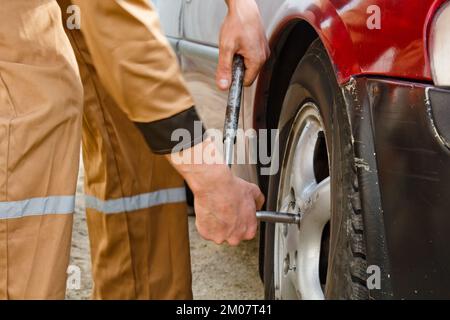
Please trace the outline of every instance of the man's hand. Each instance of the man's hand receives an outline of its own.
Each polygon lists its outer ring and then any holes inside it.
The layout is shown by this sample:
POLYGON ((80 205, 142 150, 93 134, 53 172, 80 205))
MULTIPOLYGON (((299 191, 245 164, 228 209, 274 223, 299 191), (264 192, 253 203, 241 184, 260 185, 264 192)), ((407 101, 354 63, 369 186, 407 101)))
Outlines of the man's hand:
POLYGON ((228 13, 223 23, 220 35, 219 48, 219 60, 216 77, 217 85, 221 90, 226 90, 229 88, 231 81, 232 61, 235 54, 243 55, 246 68, 246 72, 244 81, 244 85, 248 86, 252 84, 257 76, 261 68, 269 56, 270 52, 258 8, 254 0, 226 0, 229 9, 228 13))
MULTIPOLYGON (((257 228, 256 211, 261 209, 264 203, 264 197, 259 188, 255 185, 233 176, 230 169, 224 164, 180 164, 173 160, 172 156, 167 156, 178 172, 183 176, 193 192, 195 200, 196 224, 198 231, 203 238, 214 241, 215 243, 220 244, 226 241, 231 245, 238 245, 240 241, 254 238, 257 228)), ((208 140, 184 152, 188 152, 193 154, 202 150, 213 143, 208 140)))
POLYGON ((220 244, 226 241, 231 245, 238 245, 241 240, 250 240, 255 237, 257 229, 256 211, 261 209, 264 202, 264 197, 258 187, 243 180, 232 176, 230 171, 225 165, 214 169, 210 179, 205 180, 205 187, 193 191, 195 198, 196 226, 203 238, 214 241, 215 243, 220 244))

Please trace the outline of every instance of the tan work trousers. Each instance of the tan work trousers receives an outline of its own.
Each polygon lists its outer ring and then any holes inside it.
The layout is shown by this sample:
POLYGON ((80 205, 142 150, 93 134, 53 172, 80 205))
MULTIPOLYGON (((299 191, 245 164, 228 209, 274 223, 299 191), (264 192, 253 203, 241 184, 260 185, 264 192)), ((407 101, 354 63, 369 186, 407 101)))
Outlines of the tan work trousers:
MULTIPOLYGON (((93 299, 143 299, 192 298, 186 209, 183 182, 163 156, 152 155, 141 135, 129 118, 129 113, 117 105, 101 84, 96 69, 80 31, 71 31, 69 40, 64 31, 60 9, 56 0, 4 0, 0 8, 0 93, 0 299, 60 299, 65 297, 66 271, 68 266, 81 133, 82 133, 87 214, 94 285, 93 299)), ((190 97, 182 94, 179 105, 173 108, 182 109, 188 107, 190 97)), ((147 13, 156 14, 151 7, 146 7, 147 13)), ((165 118, 163 112, 154 116, 165 118)), ((62 6, 67 5, 66 1, 60 1, 62 6)))

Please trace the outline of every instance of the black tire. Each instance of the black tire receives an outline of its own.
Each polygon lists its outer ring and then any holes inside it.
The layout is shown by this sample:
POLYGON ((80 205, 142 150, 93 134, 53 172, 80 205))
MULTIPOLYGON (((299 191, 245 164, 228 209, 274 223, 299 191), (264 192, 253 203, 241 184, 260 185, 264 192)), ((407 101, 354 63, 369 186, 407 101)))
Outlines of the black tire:
MULTIPOLYGON (((281 170, 289 133, 296 115, 302 105, 308 101, 314 102, 319 108, 324 124, 330 161, 331 189, 331 231, 329 247, 325 295, 326 299, 367 299, 369 293, 366 285, 367 267, 364 234, 364 227, 362 217, 350 127, 344 100, 335 76, 335 72, 325 49, 318 39, 310 47, 293 74, 287 93, 285 97, 279 123, 285 123, 280 129, 279 161, 281 170)), ((267 224, 265 231, 264 275, 265 293, 267 299, 274 299, 274 238, 275 228, 273 224, 267 224)), ((271 211, 276 209, 278 189, 280 177, 280 173, 269 178, 268 207, 271 211)))

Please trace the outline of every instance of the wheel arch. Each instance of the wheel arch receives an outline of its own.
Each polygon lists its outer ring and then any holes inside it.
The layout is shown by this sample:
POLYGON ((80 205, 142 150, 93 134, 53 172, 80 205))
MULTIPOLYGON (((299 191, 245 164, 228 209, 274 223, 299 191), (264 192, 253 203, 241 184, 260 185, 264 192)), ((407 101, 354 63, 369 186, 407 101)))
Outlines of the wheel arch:
POLYGON ((274 123, 271 117, 275 114, 280 112, 283 98, 291 75, 313 41, 319 38, 325 48, 332 63, 339 85, 347 82, 354 76, 361 73, 361 68, 359 64, 350 32, 331 0, 307 0, 301 5, 296 5, 293 9, 288 6, 282 8, 275 15, 275 27, 269 28, 271 56, 260 73, 255 93, 253 105, 253 127, 256 129, 273 128, 274 123))
POLYGON ((312 42, 317 39, 318 35, 314 28, 307 22, 301 19, 296 18, 286 22, 275 32, 270 41, 271 56, 260 73, 255 95, 253 120, 255 129, 274 128, 273 116, 281 111, 281 105, 288 86, 290 77, 312 42), (301 39, 301 42, 296 42, 295 39, 301 39), (268 108, 269 105, 273 107, 268 108))

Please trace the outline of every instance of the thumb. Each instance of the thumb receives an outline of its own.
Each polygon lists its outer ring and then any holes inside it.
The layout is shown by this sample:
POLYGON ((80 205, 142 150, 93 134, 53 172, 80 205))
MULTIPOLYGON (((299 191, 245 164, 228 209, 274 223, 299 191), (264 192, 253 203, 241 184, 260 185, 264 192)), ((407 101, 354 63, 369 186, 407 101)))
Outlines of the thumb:
POLYGON ((229 47, 224 47, 219 49, 219 58, 216 76, 216 81, 218 88, 225 91, 229 89, 231 82, 232 65, 233 61, 234 51, 229 47))
POLYGON ((263 206, 265 202, 265 198, 261 191, 260 190, 255 184, 253 190, 253 195, 255 202, 257 212, 259 209, 260 211, 263 206))

